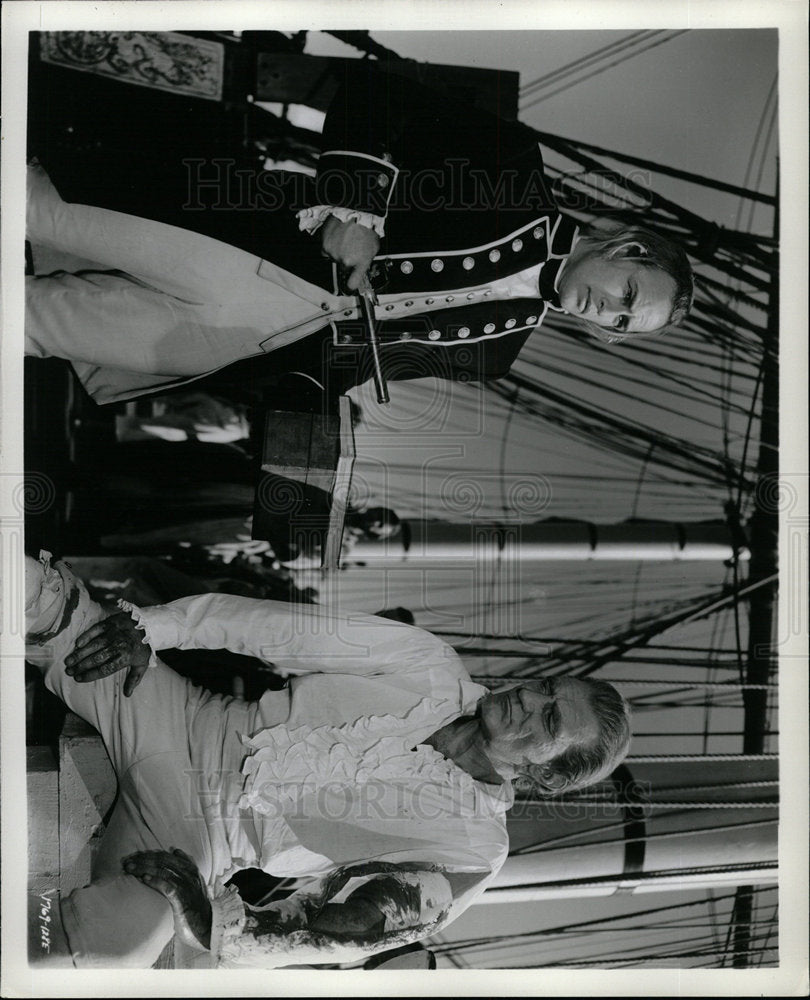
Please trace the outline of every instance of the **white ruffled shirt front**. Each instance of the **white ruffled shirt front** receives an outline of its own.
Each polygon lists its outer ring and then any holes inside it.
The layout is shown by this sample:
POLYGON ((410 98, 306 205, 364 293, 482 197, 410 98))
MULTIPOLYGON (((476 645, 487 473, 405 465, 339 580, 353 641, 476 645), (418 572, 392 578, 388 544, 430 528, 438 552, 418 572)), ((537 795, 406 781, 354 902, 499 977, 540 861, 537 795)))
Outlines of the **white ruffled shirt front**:
MULTIPOLYGON (((276 875, 289 877, 324 874, 335 866, 371 860, 429 860, 449 864, 456 870, 491 872, 502 864, 506 845, 503 815, 511 803, 511 785, 494 786, 481 783, 422 741, 452 717, 474 711, 474 702, 463 711, 437 698, 423 698, 402 714, 364 715, 340 726, 273 726, 243 740, 247 753, 242 770, 245 780, 240 806, 251 810, 262 850, 262 867, 276 875)), ((362 706, 363 682, 349 685, 355 710, 362 706)), ((323 685, 307 684, 306 701, 311 704, 312 689, 323 685)))
MULTIPOLYGON (((239 806, 252 814, 263 869, 277 876, 324 877, 339 867, 374 862, 433 864, 460 876, 462 891, 454 891, 449 920, 454 918, 487 886, 504 862, 508 849, 505 814, 512 802, 511 786, 481 783, 424 742, 436 730, 459 716, 472 714, 487 689, 471 681, 457 654, 447 644, 424 630, 359 613, 340 614, 324 608, 209 594, 143 610, 129 608, 145 631, 145 640, 154 648, 226 648, 273 662, 292 676, 285 691, 268 691, 258 703, 253 733, 244 733, 243 786, 239 806)), ((231 948, 239 934, 239 920, 229 914, 231 948)), ((221 898, 228 912, 239 905, 230 892, 221 898)))

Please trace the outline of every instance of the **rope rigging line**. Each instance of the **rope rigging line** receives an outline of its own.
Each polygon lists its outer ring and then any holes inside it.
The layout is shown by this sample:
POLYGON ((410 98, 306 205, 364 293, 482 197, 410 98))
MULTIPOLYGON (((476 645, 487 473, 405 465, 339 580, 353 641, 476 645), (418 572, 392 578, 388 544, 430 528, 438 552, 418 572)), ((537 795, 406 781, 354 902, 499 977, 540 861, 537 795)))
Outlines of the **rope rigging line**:
MULTIPOLYGON (((756 188, 760 187, 765 168, 766 156, 777 120, 775 102, 769 116, 769 121, 763 145, 760 163, 755 184, 756 188)), ((753 225, 753 221, 755 205, 753 203, 749 206, 748 219, 745 229, 750 230, 753 225)), ((778 74, 774 76, 770 97, 776 94, 778 74)))
POLYGON ((669 792, 692 791, 696 791, 704 789, 719 789, 765 787, 771 787, 779 784, 779 779, 763 779, 761 780, 750 780, 693 784, 688 785, 658 786, 659 790, 669 792))
POLYGON ((765 683, 748 683, 744 681, 697 681, 645 680, 641 680, 610 677, 610 683, 633 686, 666 687, 670 685, 677 684, 680 690, 700 689, 704 688, 713 689, 727 689, 738 690, 742 689, 763 690, 778 690, 778 683, 773 682, 765 683))
MULTIPOLYGON (((468 943, 476 943, 482 940, 496 942, 504 938, 512 938, 525 937, 534 939, 582 930, 593 927, 600 931, 604 925, 615 925, 625 920, 651 916, 663 913, 695 908, 706 905, 706 900, 692 900, 655 907, 635 910, 625 914, 618 914, 558 925, 551 928, 535 930, 516 935, 510 934, 464 939, 460 941, 440 944, 434 949, 439 952, 447 948, 462 947, 468 943)), ((732 892, 713 896, 715 902, 733 901, 736 894, 732 892)), ((760 896, 764 893, 773 893, 775 889, 769 886, 754 886, 755 896, 760 896)), ((608 926, 605 930, 616 929, 608 926)))
MULTIPOLYGON (((603 646, 603 640, 595 639, 576 639, 568 637, 553 637, 526 635, 522 633, 506 637, 496 633, 486 633, 436 629, 431 629, 432 634, 443 637, 475 638, 483 640, 512 639, 527 643, 536 642, 544 644, 576 645, 598 647, 603 646)), ((673 645, 657 644, 648 648, 653 652, 677 652, 711 654, 712 650, 709 646, 673 645)))
POLYGON ((687 28, 682 30, 670 32, 666 38, 655 40, 645 47, 635 50, 612 62, 560 87, 530 101, 522 106, 521 111, 524 112, 542 101, 549 99, 571 88, 620 65, 630 59, 659 46, 665 44, 686 33, 687 28))
MULTIPOLYGON (((670 927, 665 924, 652 926, 646 940, 633 946, 620 938, 606 941, 607 933, 599 930, 583 931, 578 934, 551 936, 537 939, 536 944, 555 944, 555 951, 571 953, 584 947, 592 948, 597 937, 610 949, 603 952, 588 951, 589 957, 583 960, 582 964, 596 964, 608 966, 616 962, 661 960, 666 957, 676 957, 687 953, 683 949, 690 948, 689 954, 700 955, 717 954, 721 945, 705 932, 712 926, 708 921, 693 924, 673 923, 670 927), (676 943, 671 942, 671 932, 685 931, 700 930, 705 933, 679 936, 676 943), (649 940, 650 936, 660 938, 664 931, 670 932, 665 940, 649 940), (650 950, 664 946, 664 950, 650 950)), ((526 948, 529 940, 496 942, 499 949, 511 949, 526 948)), ((644 934, 644 927, 636 928, 630 926, 610 930, 611 935, 638 934, 639 930, 644 934)), ((574 967, 581 963, 577 958, 563 958, 548 963, 548 966, 561 965, 574 967)), ((485 952, 492 950, 494 944, 483 943, 467 948, 467 951, 485 952)), ((767 927, 758 928, 754 935, 756 939, 767 938, 767 927)), ((521 963, 520 968, 528 967, 521 963)))
POLYGON ((710 915, 712 926, 712 939, 716 948, 721 947, 720 934, 720 929, 719 924, 721 919, 714 898, 714 892, 710 889, 707 893, 707 903, 710 915))
MULTIPOLYGON (((564 139, 573 146, 593 154, 603 156, 635 166, 641 167, 660 174, 692 182, 699 186, 712 188, 756 202, 772 205, 776 203, 775 195, 766 195, 757 190, 726 183, 710 177, 672 167, 666 164, 598 146, 578 139, 564 139)), ((534 130, 541 140, 546 136, 545 132, 534 130)))
POLYGON ((636 840, 648 842, 714 834, 728 831, 774 825, 779 822, 778 817, 759 820, 753 820, 741 823, 714 824, 710 827, 695 827, 682 831, 665 831, 648 833, 642 837, 632 837, 604 838, 603 833, 621 829, 625 826, 624 820, 612 824, 608 824, 525 846, 510 852, 509 856, 521 856, 555 852, 562 843, 574 841, 576 847, 602 847, 607 845, 622 844, 636 840), (585 836, 595 836, 598 832, 600 839, 591 843, 582 842, 585 836))
POLYGON ((586 676, 599 669, 611 660, 619 658, 622 652, 629 648, 635 648, 646 643, 652 638, 669 630, 676 625, 682 625, 720 610, 734 600, 738 600, 747 593, 752 592, 767 581, 763 580, 726 595, 718 600, 711 599, 708 604, 704 602, 696 608, 690 608, 684 613, 677 613, 661 620, 656 621, 647 627, 629 635, 621 636, 609 643, 614 648, 594 658, 586 665, 574 668, 578 676, 586 676))
MULTIPOLYGON (((768 932, 765 940, 765 944, 762 946, 760 962, 757 964, 761 965, 764 960, 764 953, 766 949, 770 951, 769 944, 770 940, 778 925, 778 903, 773 904, 773 911, 771 915, 767 920, 768 926, 768 932)), ((758 906, 759 901, 755 899, 755 906, 758 906)))
POLYGON ((575 72, 590 63, 614 54, 629 44, 634 44, 645 36, 648 38, 661 32, 638 31, 634 33, 595 50, 591 53, 572 60, 564 66, 534 79, 520 88, 521 97, 575 72))
MULTIPOLYGON (((581 401, 574 402, 545 382, 537 381, 534 385, 522 375, 512 371, 501 381, 540 393, 541 398, 536 400, 524 399, 521 404, 524 412, 541 417, 550 423, 565 427, 591 442, 595 440, 608 449, 642 458, 650 444, 654 442, 659 446, 659 463, 682 472, 699 471, 705 479, 723 484, 726 480, 726 466, 720 454, 694 444, 690 447, 675 437, 653 430, 637 421, 601 411, 581 401)), ((747 482, 740 471, 739 477, 752 490, 753 484, 747 482)), ((494 387, 493 391, 502 392, 505 387, 494 387)))
MULTIPOLYGON (((709 810, 713 811, 738 809, 742 810, 763 809, 778 810, 780 804, 778 799, 734 801, 703 800, 695 801, 686 800, 652 800, 646 801, 639 808, 644 810, 665 809, 681 810, 687 812, 702 810, 709 810)), ((570 802, 561 800, 556 804, 567 806, 581 804, 592 806, 606 806, 612 804, 607 800, 597 797, 570 802)), ((622 804, 616 803, 617 807, 622 804)))
MULTIPOLYGON (((630 698, 630 703, 634 713, 642 713, 667 712, 671 710, 682 710, 688 708, 698 708, 716 704, 716 699, 709 700, 702 698, 682 698, 678 700, 642 700, 638 698, 630 698)), ((725 709, 742 710, 744 706, 741 696, 728 701, 729 693, 724 693, 720 696, 726 699, 722 704, 717 706, 725 709)))
MULTIPOLYGON (((659 344, 643 344, 640 338, 631 343, 632 350, 618 355, 613 347, 597 341, 592 343, 577 336, 574 330, 553 322, 550 328, 559 333, 565 332, 565 339, 548 337, 529 351, 521 361, 520 370, 531 367, 530 377, 537 381, 553 363, 557 372, 571 385, 578 384, 580 370, 602 376, 596 383, 602 395, 609 395, 613 401, 628 401, 638 398, 630 387, 655 385, 669 397, 694 401, 713 411, 722 400, 716 377, 724 368, 716 363, 716 351, 723 345, 715 345, 712 353, 698 357, 696 349, 686 358, 684 351, 672 351, 659 344), (571 336, 577 341, 576 370, 572 371, 571 336), (685 365, 689 366, 688 374, 675 374, 685 365)), ((758 348, 749 361, 740 357, 739 345, 733 345, 741 382, 754 384, 761 361, 762 350, 758 348)), ((749 410, 749 387, 737 391, 729 402, 735 413, 747 414, 749 410)), ((705 423, 690 417, 690 421, 704 427, 705 423)), ((658 403, 647 401, 646 405, 658 409, 658 403)))
MULTIPOLYGON (((667 688, 678 684, 678 690, 709 689, 724 689, 732 691, 742 689, 778 691, 778 682, 756 683, 750 683, 743 681, 675 681, 666 679, 654 680, 610 677, 610 683, 616 685, 623 685, 635 687, 646 687, 667 688)), ((483 680, 493 681, 510 680, 518 677, 525 678, 526 674, 504 674, 498 675, 476 674, 472 678, 479 682, 483 680)), ((496 650, 488 649, 480 651, 482 655, 495 657, 503 654, 496 650)), ((454 647, 460 655, 470 655, 468 650, 463 647, 454 647)), ((514 654, 521 657, 526 654, 514 654)))
MULTIPOLYGON (((773 787, 779 784, 779 779, 765 779, 744 781, 714 782, 684 785, 656 785, 651 789, 662 793, 679 792, 689 792, 746 788, 773 787)), ((589 803, 597 801, 607 804, 613 803, 618 807, 628 804, 615 793, 615 789, 607 787, 603 790, 594 789, 580 793, 573 793, 568 797, 555 798, 549 801, 555 803, 576 804, 581 801, 589 803)), ((530 798, 521 798, 521 801, 534 804, 542 804, 550 800, 542 797, 530 798)), ((651 801, 655 803, 656 799, 649 800, 645 797, 637 803, 641 809, 651 801)), ((692 802, 684 801, 683 806, 691 806, 692 802)))
MULTIPOLYGON (((547 663, 546 658, 551 652, 536 654, 523 651, 501 650, 491 647, 469 647, 461 645, 453 647, 459 655, 475 658, 480 657, 490 657, 505 660, 518 659, 528 661, 520 673, 509 671, 492 674, 477 673, 472 676, 478 683, 491 681, 500 682, 522 679, 541 678, 547 675, 547 663)), ((625 654, 617 662, 656 669, 665 666, 695 670, 704 670, 713 668, 711 661, 682 662, 676 658, 635 657, 625 654)), ((736 662, 718 665, 721 669, 736 670, 736 662)), ((677 682, 670 680, 657 682, 663 684, 677 682)))
MULTIPOLYGON (((634 353, 624 353, 621 358, 621 385, 635 385, 649 387, 651 375, 663 383, 671 383, 666 390, 675 398, 704 400, 709 406, 716 406, 722 399, 716 389, 716 380, 712 377, 719 367, 703 361, 686 377, 681 377, 669 370, 673 361, 679 364, 684 362, 683 355, 650 348, 637 341, 634 353), (640 369, 638 376, 626 374, 625 369, 640 369)), ((590 353, 593 349, 598 353, 592 362, 577 358, 577 373, 582 370, 600 373, 602 377, 599 387, 620 398, 629 399, 636 398, 631 393, 604 382, 605 375, 615 373, 605 371, 605 361, 613 360, 615 356, 610 346, 597 341, 591 344, 586 341, 579 342, 590 353)), ((530 352, 523 362, 545 373, 549 358, 554 358, 561 373, 571 378, 570 344, 547 339, 544 343, 544 352, 535 359, 530 352), (560 348, 556 354, 554 348, 560 348)), ((747 414, 749 408, 741 403, 731 402, 733 411, 747 414)), ((740 378, 754 382, 756 377, 755 373, 741 372, 740 378)))
MULTIPOLYGON (((633 967, 641 961, 659 964, 666 959, 672 960, 677 959, 707 957, 721 958, 724 953, 712 948, 680 951, 682 950, 658 952, 646 956, 627 959, 606 959, 602 960, 586 959, 567 961, 563 960, 531 965, 522 965, 518 968, 582 968, 598 966, 616 968, 633 967)), ((718 968, 715 962, 702 965, 690 965, 690 968, 718 968)))
MULTIPOLYGON (((681 800, 647 800, 638 808, 646 809, 672 809, 695 810, 699 809, 718 810, 743 809, 776 809, 780 806, 778 800, 725 801, 709 800, 701 801, 681 800)), ((606 804, 606 800, 596 796, 572 800, 577 804, 602 805, 606 804)), ((567 800, 551 800, 558 805, 568 805, 572 803, 567 800)))
MULTIPOLYGON (((693 384, 673 377, 668 379, 685 392, 670 388, 669 395, 675 400, 693 400, 702 397, 713 404, 718 404, 720 397, 701 389, 693 384)), ((577 382, 603 391, 607 388, 604 381, 605 369, 596 362, 590 363, 579 363, 577 367, 577 382), (580 373, 589 370, 595 374, 601 374, 602 378, 589 378, 580 373)), ((534 365, 540 372, 571 378, 570 357, 566 359, 561 357, 559 365, 551 364, 547 353, 542 360, 538 360, 534 365)), ((674 403, 670 406, 659 402, 654 405, 658 412, 675 416, 684 416, 674 403)), ((649 386, 649 379, 627 376, 622 379, 628 385, 649 386)), ((714 429, 714 422, 691 414, 691 421, 699 426, 714 429)), ((633 393, 610 387, 611 394, 629 400, 638 399, 633 393)), ((651 366, 636 362, 641 367, 646 369, 647 374, 664 375, 662 371, 651 366)), ((740 406, 737 411, 747 413, 748 409, 740 406)), ((607 350, 606 345, 599 345, 603 350, 607 350)), ((527 357, 527 362, 531 364, 531 359, 527 357)), ((653 440, 652 445, 659 444, 653 440)))
MULTIPOLYGON (((668 940, 658 942, 644 941, 638 944, 619 942, 603 941, 609 950, 589 954, 586 964, 597 964, 604 960, 607 965, 617 962, 635 961, 642 960, 651 961, 669 957, 679 957, 687 953, 683 949, 690 949, 689 953, 696 955, 715 955, 722 946, 706 933, 699 935, 686 935, 673 941, 670 935, 668 940), (617 954, 615 944, 621 945, 617 954), (657 946, 659 950, 649 951, 657 946)), ((654 928, 652 933, 658 935, 665 929, 674 931, 691 929, 689 925, 675 923, 669 928, 654 928)), ((758 940, 767 937, 767 928, 753 923, 749 926, 756 928, 753 936, 758 940)), ((567 952, 591 942, 569 940, 565 943, 567 952)), ((578 958, 563 959, 559 963, 565 965, 577 965, 578 958)), ((708 925, 704 921, 694 929, 705 929, 708 925)), ((614 929, 614 934, 623 929, 614 929)))
MULTIPOLYGON (((546 963, 531 963, 523 962, 499 966, 503 968, 538 968, 560 965, 573 967, 590 964, 604 966, 631 961, 636 965, 646 962, 661 962, 664 958, 680 957, 687 954, 682 948, 702 944, 703 948, 688 953, 702 956, 708 954, 723 957, 722 946, 715 935, 707 934, 682 937, 672 944, 672 932, 694 929, 711 929, 710 923, 705 921, 698 924, 673 923, 670 928, 663 924, 654 926, 650 934, 660 936, 665 931, 670 931, 666 940, 658 942, 651 940, 634 947, 627 946, 622 938, 625 933, 633 933, 630 927, 584 930, 578 933, 528 936, 522 939, 508 940, 495 937, 464 942, 464 951, 483 953, 496 949, 525 950, 532 946, 529 957, 535 958, 537 946, 553 944, 557 952, 569 952, 586 948, 590 957, 582 960, 564 958, 546 963), (609 950, 602 953, 592 951, 595 937, 607 944, 609 950), (655 951, 656 944, 670 946, 664 951, 655 951)), ((758 949, 767 946, 771 936, 764 927, 759 931, 760 924, 750 925, 757 928, 756 941, 765 939, 765 945, 757 945, 758 949)), ((444 953, 443 957, 450 958, 450 953, 444 953)))
MULTIPOLYGON (((669 228, 660 212, 664 211, 682 227, 681 242, 689 236, 690 250, 696 258, 727 273, 767 290, 767 283, 749 270, 742 271, 732 260, 740 256, 741 248, 745 247, 750 259, 746 262, 753 266, 769 266, 766 252, 758 248, 756 241, 747 234, 735 234, 708 222, 696 214, 657 193, 642 187, 631 179, 605 167, 569 141, 556 136, 537 133, 543 144, 569 158, 589 170, 597 172, 626 190, 634 193, 649 202, 648 223, 664 231, 669 228), (710 253, 692 236, 696 234, 714 233, 718 244, 710 253)), ((576 209, 580 204, 566 205, 564 192, 561 197, 565 207, 576 209)))
MULTIPOLYGON (((708 733, 710 725, 711 712, 714 704, 712 699, 707 699, 707 703, 704 708, 703 719, 703 742, 702 749, 704 753, 708 751, 708 733)), ((720 633, 720 625, 721 617, 725 619, 725 614, 715 616, 713 623, 712 632, 709 644, 713 650, 718 648, 718 633, 721 642, 725 637, 725 627, 720 633)), ((707 679, 716 679, 716 670, 710 666, 707 679)), ((738 602, 733 605, 735 617, 737 614, 738 602)), ((735 588, 739 586, 735 573, 734 584, 735 588)), ((737 648, 738 659, 740 654, 740 648, 738 643, 737 648)))
MULTIPOLYGON (((777 90, 778 72, 774 77, 765 100, 763 108, 759 118, 746 167, 743 184, 747 186, 754 168, 754 162, 759 141, 761 137, 770 106, 776 95, 777 90)), ((742 199, 738 205, 735 217, 735 226, 739 227, 744 209, 745 203, 742 199)), ((770 136, 770 132, 774 118, 772 117, 762 152, 762 165, 764 165, 764 159, 770 136)), ((758 177, 757 188, 761 180, 761 172, 758 177)), ((750 228, 750 221, 747 227, 750 228)))
MULTIPOLYGON (((718 602, 712 599, 708 605, 704 602, 695 609, 694 602, 687 602, 687 609, 677 611, 666 616, 660 612, 651 614, 649 626, 632 630, 626 630, 597 642, 585 641, 580 644, 574 641, 567 644, 568 648, 562 654, 551 651, 544 651, 542 675, 547 675, 558 668, 565 667, 566 671, 583 677, 610 663, 620 661, 626 649, 635 649, 657 635, 667 631, 680 622, 692 620, 696 616, 702 616, 716 609, 718 602), (577 665, 576 659, 586 661, 577 665)), ((512 678, 522 678, 536 675, 536 657, 533 662, 509 672, 512 678)), ((463 646, 456 646, 462 656, 466 651, 463 646)), ((689 690, 690 682, 682 682, 686 685, 682 690, 689 690)), ((736 680, 730 687, 738 689, 736 680)), ((515 655, 510 651, 509 656, 515 655)), ((518 658, 521 653, 517 651, 518 658)))
MULTIPOLYGON (((634 730, 634 738, 662 738, 673 739, 671 738, 694 737, 696 738, 704 736, 704 731, 702 730, 670 730, 642 731, 634 730)), ((730 730, 719 730, 713 729, 710 734, 712 738, 729 736, 738 737, 742 737, 743 733, 742 729, 730 730)), ((778 730, 769 733, 771 735, 778 735, 778 730)), ((709 753, 706 749, 703 753, 709 753)))
POLYGON ((733 762, 779 760, 779 753, 749 754, 714 754, 659 754, 631 755, 626 758, 627 763, 680 763, 689 761, 696 762, 710 761, 715 762, 733 762))
MULTIPOLYGON (((634 872, 629 878, 639 883, 652 882, 658 879, 694 876, 741 875, 750 878, 750 872, 776 873, 777 861, 745 861, 703 865, 682 866, 675 868, 649 869, 634 872)), ((520 883, 519 888, 530 889, 576 887, 588 888, 609 885, 628 881, 628 874, 622 873, 520 883)), ((489 888, 485 891, 493 897, 506 894, 518 886, 499 886, 489 888)), ((683 803, 677 804, 680 809, 683 803)))

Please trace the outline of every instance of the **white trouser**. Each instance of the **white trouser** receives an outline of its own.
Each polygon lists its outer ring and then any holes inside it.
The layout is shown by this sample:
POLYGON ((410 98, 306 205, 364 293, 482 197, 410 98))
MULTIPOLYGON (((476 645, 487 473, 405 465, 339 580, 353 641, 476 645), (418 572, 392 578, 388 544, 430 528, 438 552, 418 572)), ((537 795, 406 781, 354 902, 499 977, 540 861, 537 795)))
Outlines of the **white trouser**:
POLYGON ((76 273, 63 272, 26 278, 26 353, 39 357, 56 356, 75 362, 166 378, 201 375, 240 359, 275 350, 323 328, 329 317, 357 305, 353 296, 335 296, 262 259, 217 240, 176 227, 117 212, 63 201, 40 164, 28 167, 27 236, 32 243, 99 263, 76 273))
POLYGON ((251 731, 255 706, 209 693, 161 664, 148 670, 130 699, 123 696, 124 671, 89 683, 78 683, 65 674, 64 661, 78 636, 106 614, 63 562, 52 566, 46 552, 38 560, 26 558, 26 659, 42 669, 47 687, 100 732, 119 780, 119 795, 94 864, 91 884, 62 899, 62 918, 75 965, 89 967, 150 967, 174 934, 171 909, 163 896, 122 872, 121 859, 135 851, 180 848, 192 857, 209 885, 231 867, 231 854, 219 818, 226 802, 238 796, 240 749, 238 731, 251 731), (233 795, 222 790, 233 787, 233 795))

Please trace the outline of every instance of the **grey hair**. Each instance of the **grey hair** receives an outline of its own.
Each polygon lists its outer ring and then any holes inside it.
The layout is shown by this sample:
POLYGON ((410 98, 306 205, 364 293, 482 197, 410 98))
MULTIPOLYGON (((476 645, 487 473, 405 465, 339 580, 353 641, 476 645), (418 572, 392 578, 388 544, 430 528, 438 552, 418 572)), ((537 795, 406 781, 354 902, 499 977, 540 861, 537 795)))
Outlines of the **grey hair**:
MULTIPOLYGON (((628 244, 638 244, 639 250, 621 254, 621 260, 635 261, 643 266, 662 270, 674 280, 676 288, 671 311, 666 325, 653 333, 663 332, 667 327, 680 324, 688 315, 694 301, 694 275, 686 252, 679 244, 646 227, 635 225, 629 226, 615 220, 606 219, 597 224, 586 224, 581 226, 582 236, 588 243, 591 250, 604 259, 612 259, 628 244)), ((601 340, 610 343, 648 334, 628 334, 612 333, 593 323, 584 321, 590 330, 601 340)))
POLYGON ((577 790, 604 779, 618 766, 627 754, 631 738, 629 705, 613 685, 603 680, 582 678, 589 688, 590 702, 599 724, 599 737, 589 745, 572 745, 556 757, 542 764, 528 764, 521 776, 523 782, 527 781, 542 795, 553 795, 577 790))

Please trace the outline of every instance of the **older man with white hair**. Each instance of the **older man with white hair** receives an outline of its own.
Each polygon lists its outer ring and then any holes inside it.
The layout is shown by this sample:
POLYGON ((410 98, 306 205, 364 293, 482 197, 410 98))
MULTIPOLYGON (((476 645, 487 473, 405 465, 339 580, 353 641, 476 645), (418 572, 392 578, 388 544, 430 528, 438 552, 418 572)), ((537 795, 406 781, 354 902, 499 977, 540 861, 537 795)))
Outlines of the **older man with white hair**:
POLYGON ((362 614, 338 614, 324 608, 209 594, 142 610, 129 605, 107 617, 66 565, 43 555, 26 561, 27 658, 41 667, 48 688, 100 732, 118 776, 119 794, 88 886, 75 890, 56 907, 50 959, 81 967, 149 967, 176 932, 202 961, 224 966, 349 962, 421 939, 456 918, 492 881, 508 854, 505 814, 512 802, 512 778, 527 775, 542 795, 577 788, 605 777, 624 758, 629 740, 627 705, 609 683, 562 677, 523 683, 495 694, 471 680, 455 651, 423 629, 362 614), (165 667, 153 651, 168 647, 229 649, 276 663, 292 676, 287 686, 252 702, 211 694, 165 667), (273 875, 315 879, 282 903, 258 909, 243 904, 235 888, 222 888, 235 872, 258 867, 273 875))

